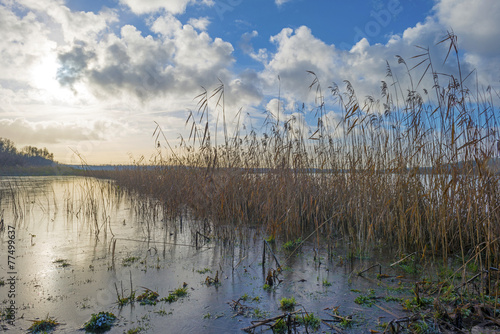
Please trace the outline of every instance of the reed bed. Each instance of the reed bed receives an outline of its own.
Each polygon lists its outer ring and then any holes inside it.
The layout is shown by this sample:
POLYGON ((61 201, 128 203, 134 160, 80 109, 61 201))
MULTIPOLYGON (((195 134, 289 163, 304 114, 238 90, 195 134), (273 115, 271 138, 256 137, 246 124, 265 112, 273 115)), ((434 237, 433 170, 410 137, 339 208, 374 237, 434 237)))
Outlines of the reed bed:
MULTIPOLYGON (((435 71, 428 49, 414 57, 419 64, 411 69, 403 58, 398 57, 398 66, 404 66, 410 78, 410 87, 403 90, 388 63, 386 80, 381 82, 381 96, 360 101, 350 81, 328 87, 328 97, 335 100, 336 119, 327 112, 324 89, 312 71, 310 88, 318 101, 311 112, 317 123, 314 130, 308 133, 295 117, 280 119, 269 112, 261 130, 240 125, 240 112, 234 124, 227 125, 222 82, 212 93, 205 91, 197 97, 199 103, 197 112, 190 113, 186 123, 190 130, 189 138, 181 138, 180 149, 172 149, 158 125, 154 134, 159 147, 155 168, 140 165, 137 169, 116 171, 104 176, 116 178, 119 184, 154 197, 162 202, 166 212, 173 216, 188 212, 198 219, 207 219, 214 225, 233 226, 236 230, 249 224, 262 226, 270 235, 293 239, 316 230, 319 243, 343 239, 362 250, 369 245, 386 245, 399 252, 419 251, 423 255, 442 256, 445 261, 450 254, 458 254, 465 261, 473 258, 485 267, 498 265, 500 229, 499 218, 498 133, 498 119, 491 90, 470 89, 467 84, 472 78, 462 74, 455 36, 450 34, 443 42, 450 45, 449 59, 455 58, 459 75, 443 74, 435 71), (429 80, 434 84, 428 91, 419 86, 429 80)), ((306 114, 305 108, 295 112, 306 114)))

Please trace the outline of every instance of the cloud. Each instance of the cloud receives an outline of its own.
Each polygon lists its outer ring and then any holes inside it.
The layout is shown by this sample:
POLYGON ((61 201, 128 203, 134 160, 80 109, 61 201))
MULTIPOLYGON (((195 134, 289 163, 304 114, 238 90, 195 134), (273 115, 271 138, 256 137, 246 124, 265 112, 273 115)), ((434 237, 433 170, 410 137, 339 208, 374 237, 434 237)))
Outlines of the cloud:
POLYGON ((439 20, 443 27, 447 29, 453 29, 454 33, 459 37, 459 45, 470 52, 473 51, 480 54, 500 54, 500 43, 498 43, 498 31, 500 31, 500 20, 497 19, 500 17, 500 2, 496 0, 477 0, 472 3, 466 0, 441 0, 435 5, 434 9, 439 20))
POLYGON ((0 52, 2 56, 0 59, 0 80, 18 81, 18 85, 27 86, 32 76, 32 71, 38 64, 40 60, 45 58, 55 51, 57 44, 48 38, 49 31, 43 23, 39 22, 36 15, 32 12, 28 12, 22 17, 17 16, 11 9, 0 4, 0 31, 9 32, 0 39, 0 52))
MULTIPOLYGON (((323 85, 323 95, 330 95, 324 88, 334 82, 343 85, 342 81, 347 80, 351 82, 361 103, 369 96, 380 97, 381 80, 396 81, 404 91, 416 87, 427 66, 428 62, 412 70, 409 75, 405 66, 397 59, 405 59, 409 70, 425 58, 411 59, 424 51, 415 46, 428 47, 435 72, 450 74, 458 78, 458 67, 454 57, 450 57, 444 65, 449 43, 437 44, 448 35, 442 21, 447 21, 449 16, 457 20, 461 17, 458 13, 441 14, 441 11, 450 6, 450 1, 442 0, 436 7, 436 15, 427 17, 425 21, 407 29, 400 35, 394 35, 384 44, 370 44, 366 39, 362 39, 349 50, 338 49, 335 45, 326 43, 313 35, 310 29, 304 26, 294 29, 286 28, 276 35, 272 36, 269 40, 277 46, 274 52, 264 49, 252 54, 253 58, 262 62, 265 68, 260 74, 267 94, 277 90, 279 75, 282 94, 288 101, 312 101, 313 94, 309 92, 308 86, 315 79, 306 71, 313 71, 323 85), (387 62, 391 68, 394 78, 387 78, 387 62)), ((491 49, 500 48, 495 42, 494 31, 498 31, 500 24, 492 20, 486 23, 492 31, 482 35, 483 28, 471 28, 469 33, 464 35, 462 46, 463 57, 461 61, 462 72, 465 76, 476 68, 480 84, 494 84, 498 87, 500 72, 498 65, 500 58, 496 53, 490 54, 491 49)), ((481 14, 487 16, 486 12, 490 0, 481 0, 479 7, 483 9, 465 14, 468 9, 459 2, 459 11, 469 25, 474 20, 480 21, 481 14)), ((422 88, 432 91, 433 81, 431 76, 427 75, 419 85, 420 92, 424 94, 422 88)), ((441 85, 446 86, 450 77, 440 76, 441 85)), ((472 88, 475 84, 475 80, 470 80, 465 84, 472 88)), ((458 29, 465 29, 465 25, 457 24, 456 33, 458 29)))
POLYGON ((149 20, 149 24, 152 31, 161 35, 165 38, 173 38, 176 32, 182 30, 182 23, 174 16, 170 14, 165 14, 154 20, 149 20))
POLYGON ((232 108, 234 112, 241 107, 249 107, 259 105, 263 98, 263 94, 258 73, 252 70, 246 70, 239 74, 238 77, 228 83, 226 89, 226 102, 230 108, 232 108))
POLYGON ((161 0, 150 0, 146 1, 140 0, 120 0, 120 3, 129 7, 133 13, 140 14, 138 15, 156 12, 163 10, 169 13, 174 14, 180 14, 185 12, 187 6, 193 4, 198 4, 208 6, 212 6, 215 2, 212 0, 167 0, 169 1, 161 0))
POLYGON ((307 98, 308 93, 307 82, 309 79, 306 71, 314 71, 323 78, 333 75, 336 56, 334 45, 329 45, 314 37, 309 28, 303 26, 295 30, 288 28, 283 29, 280 33, 270 38, 270 41, 276 45, 276 53, 271 53, 266 50, 259 50, 259 54, 253 54, 254 59, 262 59, 265 69, 259 74, 266 86, 268 91, 275 91, 280 83, 283 91, 289 97, 294 96, 295 99, 303 100, 307 98), (280 79, 278 84, 278 75, 280 79))
POLYGON ((276 5, 279 6, 280 6, 292 0, 275 0, 276 5))
POLYGON ((258 32, 255 30, 251 31, 253 32, 247 32, 242 35, 239 44, 240 48, 247 54, 251 54, 254 53, 254 49, 252 43, 251 45, 251 40, 256 37, 258 36, 258 32))
POLYGON ((97 120, 90 122, 63 122, 53 121, 35 122, 29 121, 23 118, 17 118, 15 119, 0 119, 0 129, 3 137, 8 138, 21 145, 33 145, 33 143, 42 144, 51 144, 75 142, 94 140, 102 140, 109 137, 112 132, 114 134, 124 128, 119 123, 107 120, 97 120))
POLYGON ((191 18, 188 20, 188 24, 200 31, 206 31, 211 22, 210 23, 210 19, 207 17, 202 17, 198 18, 191 18))
POLYGON ((61 53, 58 58, 61 65, 57 71, 57 78, 61 85, 66 86, 73 88, 73 85, 81 79, 85 73, 87 69, 87 63, 96 56, 94 52, 85 50, 85 43, 76 43, 73 48, 73 49, 68 52, 61 53))
POLYGON ((488 85, 493 84, 498 87, 500 75, 500 43, 498 43, 498 31, 500 31, 500 2, 493 0, 481 0, 475 1, 472 5, 469 1, 461 0, 441 0, 435 5, 434 9, 437 17, 441 25, 448 30, 452 30, 457 37, 458 45, 461 50, 465 51, 464 60, 470 69, 476 69, 478 73, 478 80, 483 85, 488 85))
POLYGON ((232 75, 229 68, 234 61, 232 45, 219 38, 212 39, 206 32, 198 32, 190 25, 181 25, 179 21, 170 15, 165 15, 151 23, 151 29, 161 37, 144 36, 134 26, 128 25, 121 28, 120 35, 109 34, 103 39, 92 44, 77 43, 59 55, 61 66, 58 72, 58 78, 61 84, 74 87, 75 83, 80 82, 87 84, 94 93, 102 99, 114 99, 124 95, 131 94, 144 101, 164 97, 192 97, 198 94, 200 85, 210 86, 219 79, 231 79, 232 75))
POLYGON ((79 45, 84 45, 100 38, 110 23, 115 22, 116 18, 114 11, 104 9, 98 14, 82 12, 72 12, 60 1, 47 0, 43 2, 27 0, 0 3, 0 30, 9 32, 0 40, 0 51, 2 55, 0 59, 0 86, 14 92, 16 98, 7 97, 12 101, 26 104, 67 103, 71 100, 76 103, 80 102, 81 97, 86 94, 82 91, 76 100, 70 91, 61 88, 61 82, 71 87, 71 81, 76 82, 79 69, 77 65, 78 58, 64 60, 66 64, 72 63, 72 67, 67 67, 68 73, 58 73, 58 55, 64 46, 74 42, 77 37, 79 45), (58 76, 65 80, 57 81, 58 76))
POLYGON ((109 29, 110 24, 118 21, 118 16, 116 11, 104 7, 98 14, 92 12, 72 11, 61 1, 57 0, 47 0, 43 1, 31 0, 19 0, 17 3, 21 6, 37 14, 37 18, 45 22, 46 27, 51 28, 53 36, 59 43, 64 42, 71 42, 76 39, 88 41, 97 39, 101 36, 103 32, 109 29), (62 34, 62 40, 56 35, 57 33, 62 34))
POLYGON ((286 121, 287 117, 283 114, 283 108, 282 101, 276 98, 272 98, 267 104, 265 109, 271 115, 274 120, 277 120, 286 121))
MULTIPOLYGON (((453 56, 443 65, 448 49, 447 43, 436 45, 451 30, 458 35, 463 76, 475 69, 480 86, 490 84, 497 90, 500 84, 500 45, 496 34, 500 29, 500 4, 495 0, 476 0, 473 6, 464 0, 436 0, 433 10, 426 19, 388 38, 386 43, 371 44, 364 38, 352 46, 340 48, 315 36, 309 27, 285 28, 272 36, 264 36, 239 20, 235 20, 242 34, 237 46, 258 63, 245 70, 238 66, 233 44, 208 32, 217 23, 208 17, 179 16, 191 6, 213 6, 213 0, 121 0, 122 7, 94 12, 71 11, 62 0, 20 0, 0 2, 0 29, 6 32, 0 42, 0 133, 22 143, 54 143, 66 149, 65 142, 105 141, 112 137, 123 140, 123 130, 130 118, 140 119, 136 125, 139 132, 154 126, 152 120, 166 121, 172 139, 183 129, 185 108, 197 109, 193 97, 201 93, 203 85, 211 93, 219 78, 224 84, 227 122, 234 120, 240 106, 254 118, 260 117, 264 108, 276 113, 278 92, 281 88, 280 119, 292 121, 298 128, 307 129, 304 114, 297 112, 296 102, 305 102, 308 109, 314 102, 315 90, 308 90, 314 77, 306 71, 314 71, 322 84, 324 97, 331 95, 328 88, 334 81, 343 87, 343 80, 351 80, 361 105, 368 95, 380 97, 381 80, 397 81, 404 90, 412 85, 407 70, 395 56, 400 55, 411 68, 421 60, 410 58, 424 51, 414 46, 429 47, 435 71, 459 76, 453 56), (121 22, 124 8, 138 15, 149 14, 139 18, 143 24, 128 25, 121 22), (395 76, 387 79, 387 60, 395 76), (258 36, 261 49, 253 49, 258 36), (270 40, 268 45, 261 45, 261 38, 270 40), (74 119, 84 119, 83 123, 77 123, 74 119)), ((424 64, 411 71, 415 87, 425 69, 424 64)), ((419 86, 430 89, 434 85, 429 75, 419 86)), ((329 118, 335 119, 334 107, 328 106, 329 118)), ((474 86, 476 77, 471 75, 466 83, 474 86)), ((440 75, 441 84, 447 85, 449 78, 440 75)), ((275 0, 276 6, 284 5, 288 0, 275 0)), ((214 105, 209 105, 213 113, 220 112, 214 105)))

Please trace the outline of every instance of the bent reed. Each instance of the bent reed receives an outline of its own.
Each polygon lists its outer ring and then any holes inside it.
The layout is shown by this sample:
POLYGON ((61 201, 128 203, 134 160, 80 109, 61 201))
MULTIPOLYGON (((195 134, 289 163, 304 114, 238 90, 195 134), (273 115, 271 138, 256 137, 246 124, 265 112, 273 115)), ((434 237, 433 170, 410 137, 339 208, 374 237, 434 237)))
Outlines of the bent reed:
POLYGON ((420 63, 411 70, 403 58, 398 57, 398 66, 405 66, 411 85, 405 92, 387 63, 387 82, 382 80, 381 99, 369 97, 361 103, 351 83, 346 81, 343 91, 338 85, 329 86, 329 92, 336 102, 335 120, 327 111, 320 82, 313 71, 311 89, 316 95, 316 107, 312 111, 317 123, 312 135, 303 128, 296 115, 305 114, 304 107, 286 120, 268 112, 262 132, 240 125, 241 110, 237 116, 233 136, 225 119, 224 86, 221 82, 212 94, 206 91, 198 96, 198 113, 190 113, 186 123, 192 129, 189 138, 181 140, 180 149, 172 149, 158 125, 154 134, 158 147, 162 142, 167 151, 158 148, 157 167, 143 166, 136 169, 101 172, 104 176, 116 179, 119 184, 152 196, 164 203, 165 210, 175 216, 187 211, 197 219, 207 219, 215 226, 231 226, 237 229, 248 224, 263 226, 268 234, 291 240, 317 230, 317 243, 343 239, 364 250, 369 245, 386 245, 399 252, 416 251, 445 259, 451 254, 457 254, 465 261, 473 258, 485 268, 499 264, 500 204, 497 143, 499 139, 498 120, 490 89, 483 91, 470 89, 465 85, 472 77, 462 77, 456 38, 451 32, 443 42, 449 43, 448 56, 456 57, 459 77, 435 72, 428 48, 414 58, 420 63), (418 89, 424 79, 432 80, 432 90, 418 89), (415 82, 410 73, 417 67, 423 70, 415 82), (215 101, 213 112, 209 113, 210 101, 215 101), (224 142, 217 144, 217 132, 224 142))

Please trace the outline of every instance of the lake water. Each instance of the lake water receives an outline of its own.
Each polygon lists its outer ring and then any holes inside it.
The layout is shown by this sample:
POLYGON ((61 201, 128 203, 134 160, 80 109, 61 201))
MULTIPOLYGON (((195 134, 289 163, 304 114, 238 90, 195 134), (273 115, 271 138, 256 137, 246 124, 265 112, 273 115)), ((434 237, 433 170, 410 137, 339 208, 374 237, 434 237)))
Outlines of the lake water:
MULTIPOLYGON (((130 329, 140 328, 149 333, 237 333, 257 320, 256 313, 268 318, 280 315, 279 300, 284 297, 294 297, 299 305, 295 309, 303 309, 327 320, 332 320, 331 309, 338 307, 339 316, 353 316, 354 325, 345 331, 384 330, 376 327, 378 322, 387 322, 395 317, 389 314, 403 315, 400 304, 388 302, 382 308, 354 304, 355 298, 369 289, 382 296, 389 294, 376 279, 377 269, 367 273, 368 278, 359 277, 352 273, 378 262, 372 258, 348 261, 341 247, 329 260, 326 249, 313 250, 314 245, 305 243, 301 250, 291 256, 277 245, 274 251, 285 269, 278 277, 283 281, 269 292, 263 289, 268 270, 277 266, 267 251, 266 264, 262 265, 263 235, 257 227, 242 228, 236 234, 233 226, 226 229, 233 234, 231 238, 206 240, 199 235, 196 248, 196 231, 209 236, 212 232, 208 224, 184 218, 170 219, 164 215, 160 204, 119 188, 111 181, 80 177, 2 177, 0 181, 0 217, 5 222, 0 237, 0 277, 6 284, 0 287, 2 313, 12 302, 17 309, 13 325, 3 315, 2 328, 25 333, 34 319, 42 319, 49 315, 61 323, 55 333, 76 333, 93 314, 102 311, 113 312, 119 319, 109 333, 123 333, 130 329), (117 303, 117 290, 128 297, 131 285, 138 296, 145 288, 158 292, 160 297, 167 297, 170 292, 187 284, 188 295, 172 303, 161 301, 154 305, 141 305, 137 302, 120 307, 117 303), (249 299, 240 303, 247 306, 246 315, 240 315, 229 305, 246 294, 249 299), (217 286, 204 284, 208 275, 213 279, 218 271, 220 282, 217 286), (11 285, 10 277, 15 275, 15 284, 11 285), (9 263, 9 249, 13 257, 9 263), (15 296, 8 292, 13 288, 15 296)), ((387 265, 383 271, 396 276, 387 265)), ((333 331, 325 323, 319 329, 333 331)), ((256 332, 269 328, 261 325, 256 332)), ((306 332, 302 325, 297 332, 306 332)), ((330 322, 338 328, 340 323, 330 322)))

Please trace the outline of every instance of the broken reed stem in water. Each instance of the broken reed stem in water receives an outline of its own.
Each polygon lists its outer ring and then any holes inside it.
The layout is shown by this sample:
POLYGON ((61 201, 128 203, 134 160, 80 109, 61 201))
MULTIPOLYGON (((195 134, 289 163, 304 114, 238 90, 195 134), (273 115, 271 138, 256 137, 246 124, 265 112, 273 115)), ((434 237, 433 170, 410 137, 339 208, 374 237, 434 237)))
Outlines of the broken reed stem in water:
POLYGON ((405 261, 407 259, 418 253, 416 252, 414 252, 397 261, 391 264, 390 267, 392 267, 400 263, 405 261))
POLYGON ((356 275, 361 276, 362 276, 362 274, 372 269, 372 268, 379 267, 379 275, 381 275, 381 273, 382 267, 380 263, 376 263, 378 264, 373 265, 368 268, 363 270, 356 275))
POLYGON ((299 310, 296 311, 288 313, 278 316, 266 319, 259 321, 252 325, 242 329, 243 331, 248 332, 260 326, 262 326, 270 322, 286 317, 300 313, 302 313, 305 311, 299 310))
POLYGON ((265 253, 266 247, 273 257, 277 265, 277 269, 280 269, 281 267, 281 266, 278 260, 267 240, 263 240, 264 245, 263 246, 262 267, 263 266, 264 268, 265 262, 265 253))

